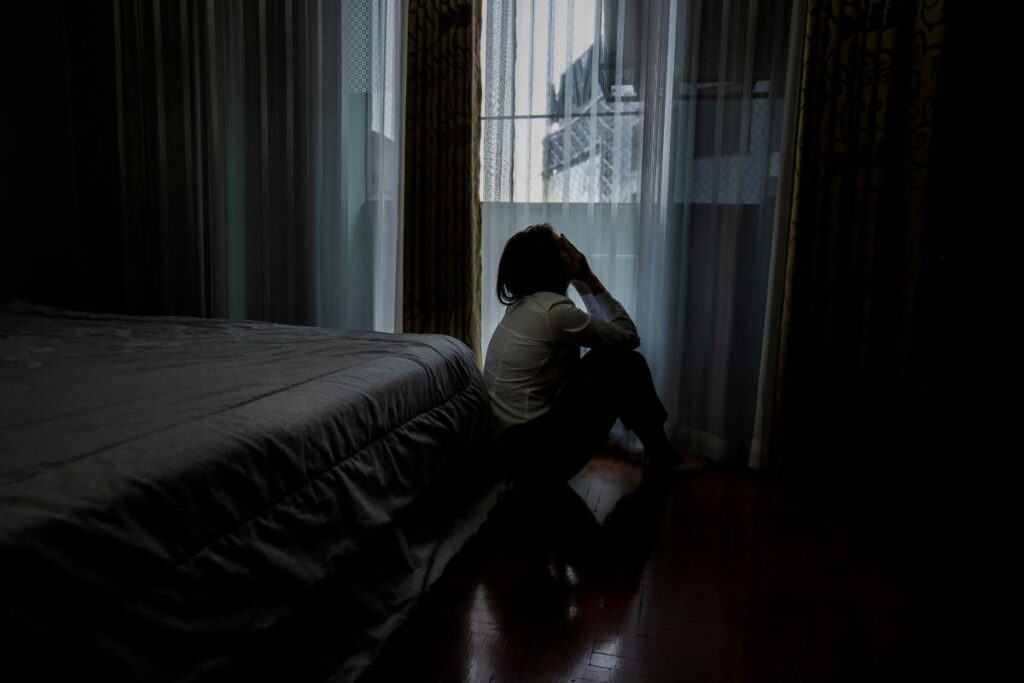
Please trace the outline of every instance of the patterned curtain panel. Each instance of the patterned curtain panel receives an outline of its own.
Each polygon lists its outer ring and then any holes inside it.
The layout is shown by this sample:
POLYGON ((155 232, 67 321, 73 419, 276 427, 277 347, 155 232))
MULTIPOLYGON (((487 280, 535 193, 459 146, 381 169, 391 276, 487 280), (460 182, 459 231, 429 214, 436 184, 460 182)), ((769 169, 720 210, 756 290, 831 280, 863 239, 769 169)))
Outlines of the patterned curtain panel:
POLYGON ((405 332, 444 333, 462 340, 480 357, 480 226, 479 203, 477 198, 480 82, 478 48, 480 25, 479 0, 412 0, 409 5, 405 143, 403 328, 405 332))
POLYGON ((816 0, 809 3, 806 19, 801 100, 797 123, 796 163, 776 376, 773 452, 785 455, 784 470, 805 473, 831 469, 868 443, 878 447, 886 436, 899 433, 914 389, 909 374, 915 339, 929 231, 930 172, 940 100, 940 80, 945 34, 945 3, 940 0, 919 0, 915 2, 816 0))

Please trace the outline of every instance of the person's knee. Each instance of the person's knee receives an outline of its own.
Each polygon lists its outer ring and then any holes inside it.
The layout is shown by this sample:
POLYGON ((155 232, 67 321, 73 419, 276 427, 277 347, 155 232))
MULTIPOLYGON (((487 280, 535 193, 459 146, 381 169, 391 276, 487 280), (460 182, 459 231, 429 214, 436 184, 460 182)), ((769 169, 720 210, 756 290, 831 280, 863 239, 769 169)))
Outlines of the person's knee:
POLYGON ((647 361, 640 352, 633 350, 626 350, 607 348, 591 350, 586 357, 596 366, 616 371, 623 371, 629 373, 640 371, 648 371, 647 361))
POLYGON ((648 370, 648 365, 646 359, 641 353, 635 350, 620 352, 621 356, 620 363, 628 368, 636 370, 648 370))

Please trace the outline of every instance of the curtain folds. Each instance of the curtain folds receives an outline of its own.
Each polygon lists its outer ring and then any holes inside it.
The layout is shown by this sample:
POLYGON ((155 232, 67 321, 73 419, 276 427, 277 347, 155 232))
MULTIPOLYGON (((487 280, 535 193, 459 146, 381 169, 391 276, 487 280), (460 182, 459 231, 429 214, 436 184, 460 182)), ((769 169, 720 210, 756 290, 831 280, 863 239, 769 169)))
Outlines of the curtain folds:
MULTIPOLYGON (((492 291, 497 262, 507 237, 527 225, 547 220, 578 244, 609 289, 634 315, 658 388, 671 416, 667 427, 677 444, 723 462, 748 462, 755 437, 765 315, 780 180, 787 79, 791 78, 791 46, 795 40, 793 3, 763 0, 627 2, 623 0, 529 1, 488 0, 485 19, 484 107, 482 112, 484 253, 484 339, 488 339, 503 312, 492 291)), ((619 431, 616 443, 629 446, 628 437, 619 431)))
POLYGON ((395 288, 400 218, 398 214, 404 26, 405 15, 397 2, 310 0, 141 1, 115 0, 113 21, 121 207, 127 309, 131 312, 185 314, 392 331, 395 327, 395 288))
POLYGON ((804 31, 804 55, 798 119, 795 179, 783 272, 785 288, 780 304, 779 340, 773 393, 777 409, 768 426, 773 429, 770 450, 785 459, 774 464, 803 477, 840 469, 859 448, 896 444, 923 382, 935 381, 911 375, 920 340, 918 330, 929 239, 929 207, 934 203, 930 177, 938 112, 945 31, 945 3, 940 0, 858 2, 810 1, 804 31))

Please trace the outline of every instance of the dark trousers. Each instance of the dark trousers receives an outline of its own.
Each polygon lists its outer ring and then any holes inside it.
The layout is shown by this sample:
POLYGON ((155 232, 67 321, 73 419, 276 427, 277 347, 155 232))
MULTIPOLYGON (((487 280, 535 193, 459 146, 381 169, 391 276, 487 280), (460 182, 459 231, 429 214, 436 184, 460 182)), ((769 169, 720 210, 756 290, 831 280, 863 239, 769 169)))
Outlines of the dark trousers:
POLYGON ((499 452, 511 475, 518 480, 526 482, 564 481, 578 472, 603 442, 617 419, 621 419, 625 427, 635 432, 647 450, 664 442, 663 426, 667 413, 656 392, 650 370, 644 357, 639 352, 596 349, 587 352, 566 383, 549 412, 529 422, 506 429, 499 441, 499 452))

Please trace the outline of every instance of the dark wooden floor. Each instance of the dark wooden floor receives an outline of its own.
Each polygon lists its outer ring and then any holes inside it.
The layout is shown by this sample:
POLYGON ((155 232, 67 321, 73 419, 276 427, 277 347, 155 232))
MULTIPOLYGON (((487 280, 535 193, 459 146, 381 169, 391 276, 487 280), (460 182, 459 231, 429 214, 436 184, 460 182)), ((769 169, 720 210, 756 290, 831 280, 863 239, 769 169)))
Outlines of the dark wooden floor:
POLYGON ((670 486, 641 486, 642 475, 636 463, 600 456, 566 486, 539 495, 507 497, 402 628, 389 641, 364 681, 728 681, 935 680, 972 669, 922 575, 897 544, 761 482, 743 473, 719 471, 674 481, 670 486))

